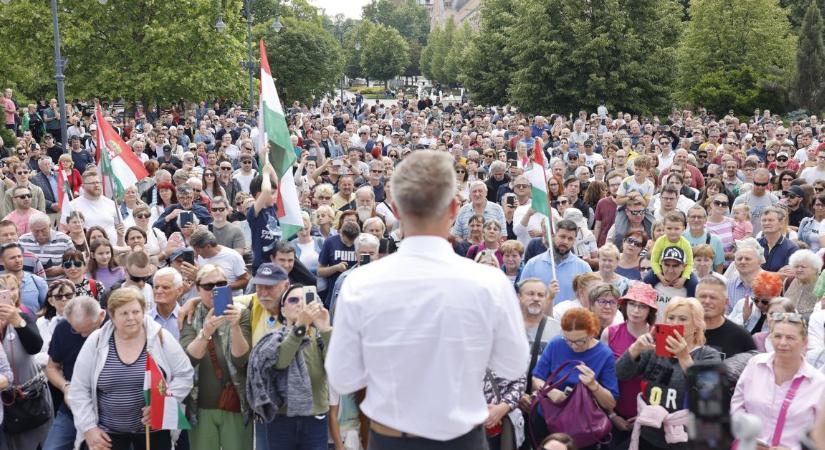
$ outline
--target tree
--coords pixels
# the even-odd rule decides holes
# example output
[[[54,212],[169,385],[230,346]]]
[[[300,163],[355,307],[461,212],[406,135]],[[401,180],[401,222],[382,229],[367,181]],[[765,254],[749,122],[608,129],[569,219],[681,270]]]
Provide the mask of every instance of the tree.
[[[363,71],[368,77],[384,81],[386,89],[388,80],[403,73],[409,62],[408,46],[405,40],[396,29],[382,25],[375,25],[371,29],[363,46],[361,57],[361,66]]]
[[[182,99],[244,98],[245,86],[244,72],[239,63],[245,59],[245,29],[240,22],[241,0],[224,0],[224,19],[228,29],[222,34],[213,29],[216,18],[215,3],[210,0],[181,0],[177,2],[160,2],[141,0],[109,2],[105,5],[83,0],[61,0],[59,13],[63,56],[70,61],[65,69],[67,98],[94,98],[111,99],[176,101]],[[39,98],[55,95],[53,50],[51,43],[51,17],[48,2],[33,0],[15,0],[9,4],[0,6],[0,40],[5,43],[0,51],[0,79],[6,80],[26,97]]]
[[[319,24],[313,21],[301,21],[296,18],[287,17],[283,19],[284,27],[280,33],[275,32],[269,24],[261,24],[254,29],[265,41],[269,64],[281,99],[288,105],[295,100],[308,104],[330,92],[335,90],[343,70],[344,60],[338,41]]]
[[[250,7],[254,24],[269,23],[277,16],[282,20],[286,17],[298,18],[301,21],[312,21],[322,25],[323,17],[319,14],[317,9],[306,0],[291,0],[287,3],[282,0],[251,0]]]
[[[459,80],[459,75],[464,59],[464,53],[474,34],[468,22],[464,22],[462,26],[455,31],[450,47],[445,57],[443,68],[443,79],[439,80],[443,83],[448,84],[456,84]]]
[[[369,4],[365,5],[362,10],[363,19],[374,23],[396,28],[408,43],[417,43],[422,46],[426,43],[427,36],[430,30],[430,21],[428,9],[413,0],[404,0],[398,3],[388,0],[372,0]]]
[[[592,0],[584,4],[577,0],[549,0],[542,2],[530,2],[517,9],[515,22],[510,26],[513,75],[507,93],[511,100],[525,111],[540,113],[577,111],[584,105],[595,105],[603,98],[610,108],[646,113],[666,110],[669,104],[671,87],[673,83],[674,54],[678,37],[680,10],[676,0]]]
[[[796,58],[796,69],[792,85],[794,98],[798,104],[806,109],[819,113],[825,109],[825,44],[823,44],[823,19],[817,3],[812,0],[809,5],[801,25]]]
[[[809,0],[780,0],[780,4],[786,11],[789,22],[794,30],[798,30],[802,23],[804,15],[806,14],[809,4]],[[821,14],[825,13],[825,0],[815,0]]]
[[[445,66],[448,54],[452,48],[453,38],[456,26],[451,16],[443,27],[432,31],[427,46],[429,49],[427,54],[428,62],[428,66],[427,70],[422,69],[428,78],[444,83],[449,83],[452,74],[445,71]]]
[[[696,85],[711,85],[706,81],[718,79],[717,71],[730,72],[729,79],[735,73],[747,73],[757,86],[788,83],[793,67],[793,52],[796,42],[784,11],[776,0],[692,0],[690,7],[691,19],[688,23],[677,54],[678,66],[677,98],[688,103],[699,104],[706,99],[696,96]],[[748,115],[757,105],[739,105],[744,108],[736,111]],[[722,112],[735,106],[721,104]]]
[[[513,0],[487,0],[481,4],[479,32],[472,36],[465,52],[464,59],[459,75],[459,79],[475,101],[481,104],[500,105],[508,103],[507,88],[511,83],[513,66],[512,59],[512,54],[515,49],[511,45],[511,28],[515,20],[515,8]]]
[[[362,53],[370,32],[374,26],[370,21],[361,20],[358,25],[347,32],[344,37],[344,52],[346,61],[344,68],[344,72],[348,78],[359,78],[366,77],[365,73],[362,68]]]
[[[441,28],[437,27],[432,30],[428,36],[426,46],[420,51],[419,66],[420,72],[429,79],[433,80],[435,77],[432,71],[433,53],[437,41],[439,40],[442,33]]]

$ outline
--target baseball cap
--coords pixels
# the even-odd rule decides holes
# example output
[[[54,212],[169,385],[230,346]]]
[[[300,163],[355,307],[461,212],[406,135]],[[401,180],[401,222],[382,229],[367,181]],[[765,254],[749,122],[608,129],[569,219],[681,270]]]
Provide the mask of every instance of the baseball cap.
[[[195,143],[189,143],[187,147],[191,150],[191,149],[195,149],[197,148],[197,144]]]
[[[273,263],[263,263],[258,268],[255,276],[252,281],[253,284],[268,285],[275,285],[285,280],[289,280],[287,274],[283,268]]]
[[[624,296],[619,299],[620,303],[629,300],[645,305],[653,309],[657,309],[657,305],[656,301],[657,297],[657,293],[653,287],[646,283],[640,282],[632,282]]]
[[[175,260],[180,257],[190,253],[194,256],[194,251],[191,249],[186,247],[182,247],[175,250],[170,254],[169,259],[170,262]]]
[[[589,139],[587,140],[585,140],[583,145],[586,147],[594,146],[593,145],[593,141]]]
[[[800,186],[796,185],[789,187],[788,194],[790,196],[800,197],[804,198],[804,191]]]
[[[579,153],[575,150],[570,150],[571,151],[568,151],[567,158],[568,160],[571,158],[577,158],[579,157]]]
[[[672,260],[684,264],[686,260],[685,257],[685,253],[680,248],[676,247],[667,247],[663,252],[662,257],[662,261],[667,260]]]
[[[782,156],[789,157],[789,154],[787,152],[783,151],[777,153],[777,158]]]

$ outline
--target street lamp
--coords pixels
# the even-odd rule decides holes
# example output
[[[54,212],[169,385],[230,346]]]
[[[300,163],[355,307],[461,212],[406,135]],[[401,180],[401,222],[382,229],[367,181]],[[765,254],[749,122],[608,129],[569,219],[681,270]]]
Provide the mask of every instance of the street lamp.
[[[284,27],[280,21],[279,16],[276,16],[271,26],[273,30],[277,33],[279,33]]]
[[[223,20],[223,16],[221,15],[220,14],[214,26],[218,32],[223,33],[225,30],[227,26]]]

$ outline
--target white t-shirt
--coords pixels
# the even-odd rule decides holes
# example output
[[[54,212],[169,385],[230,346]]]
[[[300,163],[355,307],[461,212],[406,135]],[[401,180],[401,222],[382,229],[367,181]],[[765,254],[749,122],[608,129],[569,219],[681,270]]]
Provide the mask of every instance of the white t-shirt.
[[[585,165],[591,169],[593,168],[595,164],[604,160],[603,156],[597,153],[594,153],[589,155],[585,153],[584,152],[585,160]]]
[[[84,196],[80,196],[70,202],[71,211],[78,211],[83,214],[85,221],[85,228],[88,229],[93,226],[100,226],[106,231],[109,241],[115,245],[117,242],[117,233],[115,227],[115,217],[117,213],[115,203],[110,199],[102,196],[95,200],[90,200]]]
[[[233,179],[237,180],[239,183],[243,192],[250,193],[250,186],[251,182],[254,178],[257,175],[255,171],[252,171],[247,175],[242,172],[243,171],[237,170],[233,176]]]
[[[812,184],[817,181],[821,180],[825,181],[825,170],[819,170],[816,166],[803,169],[801,173],[801,178],[805,179],[807,183]]]
[[[197,260],[198,265],[209,264],[214,264],[222,268],[229,284],[231,284],[246,273],[244,260],[238,252],[230,248],[222,246],[218,254],[209,258],[203,258],[199,256]],[[239,296],[243,294],[243,289],[233,290],[233,296]]]
[[[315,272],[319,264],[318,259],[320,254],[315,250],[315,241],[311,241],[303,244],[296,241],[296,245],[301,249],[301,254],[299,259],[304,266],[310,271]]]

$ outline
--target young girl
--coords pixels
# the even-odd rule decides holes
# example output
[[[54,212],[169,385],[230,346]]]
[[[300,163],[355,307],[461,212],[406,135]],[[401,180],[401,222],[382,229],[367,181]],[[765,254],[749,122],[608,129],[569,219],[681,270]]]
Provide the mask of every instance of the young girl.
[[[752,237],[753,231],[753,226],[750,220],[750,208],[748,204],[743,203],[734,206],[732,211],[734,220],[733,233],[734,240],[740,240],[748,237]]]
[[[685,282],[690,278],[693,271],[693,258],[692,247],[689,242],[682,234],[686,228],[686,219],[684,214],[679,211],[671,211],[665,215],[664,221],[664,236],[657,239],[651,252],[651,267],[654,273],[662,283],[666,283],[662,275],[662,264],[663,254],[669,247],[676,247],[683,251],[685,255],[685,267],[680,278],[674,283],[674,287],[679,288],[683,287]]]
[[[108,239],[103,238],[92,240],[90,248],[92,257],[90,258],[88,266],[88,271],[90,278],[100,281],[107,290],[110,290],[112,286],[125,280],[125,273],[123,268],[119,267],[113,257],[113,248]]]

